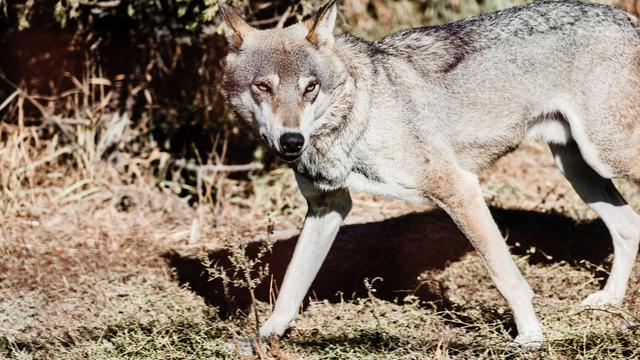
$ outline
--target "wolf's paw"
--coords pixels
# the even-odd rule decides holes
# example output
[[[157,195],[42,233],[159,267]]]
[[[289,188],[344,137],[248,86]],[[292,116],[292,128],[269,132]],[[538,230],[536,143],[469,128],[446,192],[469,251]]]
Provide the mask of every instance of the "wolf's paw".
[[[616,297],[606,290],[604,289],[591,294],[581,302],[580,306],[592,307],[596,307],[609,305],[613,305],[618,306],[622,304],[622,298],[618,298]]]
[[[514,339],[513,344],[519,347],[530,349],[536,349],[540,348],[544,340],[544,335],[540,332],[534,332],[536,333],[525,334],[519,335]]]
[[[260,336],[264,339],[269,339],[272,335],[278,338],[282,337],[286,330],[290,327],[290,323],[287,321],[279,321],[278,319],[270,318],[260,327],[259,332]]]

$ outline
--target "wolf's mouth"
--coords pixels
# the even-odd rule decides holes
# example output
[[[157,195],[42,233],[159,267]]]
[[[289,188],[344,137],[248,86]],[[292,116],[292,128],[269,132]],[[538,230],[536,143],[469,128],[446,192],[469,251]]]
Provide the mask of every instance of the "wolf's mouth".
[[[295,161],[301,157],[302,153],[303,152],[291,154],[285,153],[281,153],[277,152],[277,155],[282,159],[287,162],[291,162]]]

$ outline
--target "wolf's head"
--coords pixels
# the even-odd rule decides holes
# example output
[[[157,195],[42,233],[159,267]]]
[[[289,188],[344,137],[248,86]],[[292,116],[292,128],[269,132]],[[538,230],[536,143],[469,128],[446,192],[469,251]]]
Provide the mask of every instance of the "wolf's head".
[[[226,58],[224,76],[224,90],[226,98],[235,110],[256,129],[271,149],[287,161],[295,161],[308,147],[311,137],[330,121],[329,108],[337,98],[349,76],[344,65],[334,51],[335,38],[333,34],[337,12],[335,1],[331,1],[309,20],[281,29],[258,30],[252,27],[230,8],[221,5],[221,11],[227,26],[230,51]]]

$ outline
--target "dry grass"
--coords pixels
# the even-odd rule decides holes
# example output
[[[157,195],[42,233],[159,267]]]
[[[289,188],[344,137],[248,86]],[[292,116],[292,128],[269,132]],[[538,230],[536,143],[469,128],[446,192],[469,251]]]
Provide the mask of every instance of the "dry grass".
[[[197,359],[249,357],[234,339],[255,335],[257,323],[267,318],[304,216],[305,204],[297,189],[290,170],[282,168],[233,180],[221,173],[210,173],[191,183],[169,155],[152,146],[133,153],[124,149],[145,129],[128,126],[128,118],[104,111],[113,87],[96,75],[76,80],[77,88],[64,97],[65,118],[53,117],[48,112],[52,105],[17,90],[9,104],[17,115],[15,124],[0,123],[0,183],[0,358],[33,359]],[[610,264],[611,245],[606,230],[558,172],[545,145],[529,142],[480,175],[486,196],[524,274],[537,294],[534,301],[548,338],[541,350],[528,352],[510,345],[516,329],[509,311],[470,246],[446,215],[440,211],[366,195],[354,195],[354,208],[308,297],[309,301],[287,338],[261,347],[256,357],[279,359],[400,359],[555,358],[559,359],[640,358],[640,267],[636,266],[623,307],[592,310],[575,307],[581,299],[601,286]],[[477,13],[469,1],[431,2],[434,13],[411,17],[419,5],[409,2],[354,1],[344,2],[349,23],[371,36],[428,17],[465,16],[455,6]],[[34,101],[48,123],[36,126],[26,125],[23,107]],[[640,210],[640,191],[635,183],[616,182],[633,207]],[[225,294],[220,271],[208,272],[199,254],[204,254],[210,270],[216,263],[229,269],[227,285],[237,283]],[[269,267],[268,278],[247,267],[261,253]],[[269,252],[259,253],[270,238],[278,239]],[[499,6],[501,1],[486,1],[481,10]],[[376,19],[364,13],[369,5],[376,7]],[[248,284],[234,279],[234,269]],[[221,163],[223,155],[206,161]]]
[[[624,307],[590,311],[574,307],[579,300],[600,286],[610,249],[606,231],[600,223],[589,221],[592,216],[552,164],[551,157],[542,145],[534,142],[509,155],[483,175],[483,185],[492,205],[508,210],[495,210],[496,218],[508,236],[521,268],[537,293],[535,301],[548,341],[540,352],[526,353],[509,345],[515,330],[510,314],[479,261],[450,221],[442,213],[429,211],[420,215],[404,215],[425,210],[388,200],[356,195],[353,217],[337,242],[311,294],[311,300],[288,337],[261,354],[266,358],[355,358],[630,358],[639,356],[640,291],[637,268]],[[207,205],[196,210],[171,193],[143,189],[135,185],[99,186],[95,195],[73,201],[56,201],[60,189],[29,196],[5,210],[0,247],[0,348],[4,357],[25,359],[36,358],[235,358],[241,349],[228,344],[230,339],[254,334],[255,322],[241,292],[234,293],[236,305],[230,308],[214,294],[219,284],[205,280],[196,255],[204,249],[214,261],[223,259],[221,247],[231,229],[244,241],[255,243],[266,239],[269,213],[273,221],[275,237],[290,237],[300,224],[304,207],[288,171],[279,170],[249,182],[228,181],[220,226],[209,226],[215,216]],[[277,241],[268,260],[275,278],[282,276],[293,240]],[[277,286],[265,284],[266,288],[256,290],[258,317],[264,322]],[[635,184],[620,184],[636,206],[639,197]],[[364,278],[373,279],[377,273],[384,275],[367,289]]]
[[[119,125],[127,119],[105,116],[106,120],[66,127],[64,143],[55,137],[41,140],[40,128],[2,124],[4,145],[0,151],[3,220],[0,231],[0,355],[11,358],[136,358],[236,358],[243,348],[232,345],[235,338],[255,335],[256,322],[265,320],[286,266],[306,208],[289,170],[283,169],[248,176],[248,180],[233,180],[217,175],[205,177],[203,187],[216,190],[193,204],[177,195],[182,184],[174,174],[159,182],[149,164],[168,155],[154,152],[130,159],[106,162],[101,160],[106,143],[117,147],[133,135]],[[288,338],[257,353],[262,358],[546,358],[629,358],[637,355],[640,288],[636,269],[624,308],[593,311],[573,307],[582,297],[598,288],[607,270],[610,248],[606,231],[581,201],[556,169],[544,144],[530,143],[504,158],[481,176],[485,192],[525,274],[537,292],[536,305],[549,338],[541,352],[526,354],[509,345],[515,331],[511,316],[467,242],[443,213],[396,201],[357,194],[354,209],[310,294],[311,300]],[[272,277],[253,287],[253,301],[239,288],[222,297],[220,283],[210,280],[196,254],[207,251],[211,260],[230,267],[224,246],[230,232],[248,245],[236,248],[247,252],[250,262],[270,230],[280,239],[266,257]],[[640,206],[638,187],[622,181],[618,185],[636,208]],[[383,277],[366,287],[365,280]]]

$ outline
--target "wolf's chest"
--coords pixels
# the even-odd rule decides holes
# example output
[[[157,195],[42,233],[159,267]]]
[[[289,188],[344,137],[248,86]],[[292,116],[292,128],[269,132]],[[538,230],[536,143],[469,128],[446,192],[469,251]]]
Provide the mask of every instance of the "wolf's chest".
[[[380,196],[390,197],[420,204],[425,203],[425,200],[418,188],[411,181],[403,182],[392,179],[384,178],[371,178],[356,172],[351,172],[347,177],[344,186],[353,192],[362,192]]]

